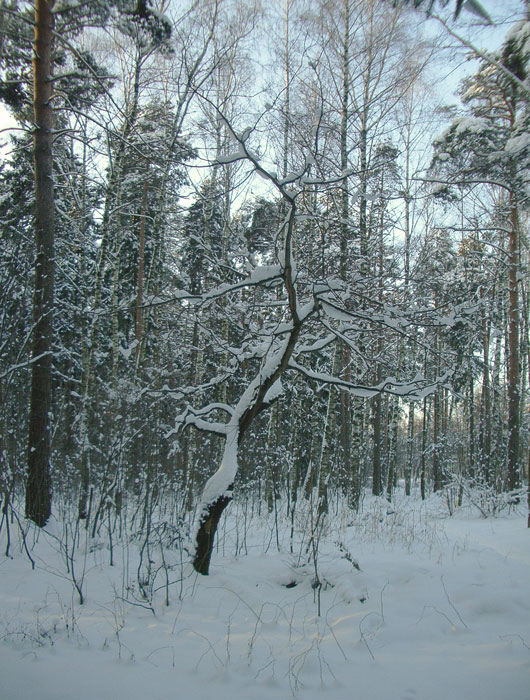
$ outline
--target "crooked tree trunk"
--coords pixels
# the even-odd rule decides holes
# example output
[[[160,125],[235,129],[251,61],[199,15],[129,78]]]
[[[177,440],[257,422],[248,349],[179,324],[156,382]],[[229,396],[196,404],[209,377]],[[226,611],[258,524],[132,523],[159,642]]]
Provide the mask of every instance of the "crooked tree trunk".
[[[203,575],[208,575],[211,558],[218,524],[223,512],[232,499],[232,495],[233,483],[230,483],[227,493],[220,496],[211,504],[207,508],[201,516],[200,526],[197,532],[196,543],[196,552],[193,562],[193,566],[196,571]]]
[[[209,480],[204,489],[202,499],[203,504],[199,517],[196,539],[196,551],[192,565],[199,574],[208,575],[211,558],[218,524],[223,512],[232,499],[233,486],[238,469],[238,450],[243,438],[253,421],[262,411],[270,406],[279,396],[274,393],[268,396],[269,392],[286,370],[294,350],[303,325],[303,320],[293,314],[293,327],[288,336],[270,357],[244,392],[233,411],[231,420],[224,426],[225,444],[221,466]],[[286,265],[285,276],[286,287],[289,293],[293,290],[290,265]],[[294,221],[295,208],[293,204],[292,211],[292,220]]]
[[[292,248],[292,238],[296,214],[296,203],[287,195],[289,201],[290,213],[286,224],[283,256],[284,260],[282,277],[289,304],[292,326],[284,338],[264,360],[258,373],[245,390],[234,408],[229,410],[231,417],[228,423],[217,429],[225,438],[223,460],[219,469],[208,481],[204,488],[196,538],[196,551],[193,564],[196,571],[204,575],[208,573],[217,527],[222,514],[232,497],[233,485],[238,469],[238,449],[243,437],[255,418],[278,398],[281,392],[274,390],[276,383],[287,369],[305,320],[315,312],[314,304],[301,316],[298,309],[296,289],[293,279]]]
[[[54,0],[37,0],[35,7],[34,52],[33,64],[34,78],[34,116],[35,122],[34,141],[35,219],[36,260],[33,311],[34,322],[28,446],[28,473],[26,491],[26,516],[41,527],[45,525],[51,513],[51,490],[50,467],[51,437],[50,423],[51,413],[54,280],[54,244],[55,232],[53,166],[53,112],[51,102],[52,95],[53,43],[54,16],[52,11]]]

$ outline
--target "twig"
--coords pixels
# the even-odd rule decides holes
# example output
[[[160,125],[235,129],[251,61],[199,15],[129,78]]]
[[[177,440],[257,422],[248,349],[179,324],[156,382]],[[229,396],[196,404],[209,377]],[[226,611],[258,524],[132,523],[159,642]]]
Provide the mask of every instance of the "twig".
[[[26,537],[26,533],[25,533],[17,513],[11,505],[11,512],[14,516],[19,526],[22,537],[24,548],[28,557],[31,562],[33,571],[35,568],[35,562],[30,553],[27,544]],[[8,515],[6,515],[6,519],[8,519]]]
[[[151,606],[136,602],[127,599],[120,596],[119,599],[126,603],[127,603],[136,607],[140,607],[150,611],[153,615],[153,616],[157,617],[154,608]]]
[[[510,638],[514,637],[520,640],[524,647],[528,649],[530,652],[530,646],[527,644],[522,636],[518,634],[510,634],[508,635],[501,635],[498,637],[502,640],[510,639]]]
[[[444,582],[443,576],[441,576],[441,581],[447,600],[451,607],[455,612],[463,626],[467,629],[470,629],[464,621],[459,612],[452,602],[450,598]]]

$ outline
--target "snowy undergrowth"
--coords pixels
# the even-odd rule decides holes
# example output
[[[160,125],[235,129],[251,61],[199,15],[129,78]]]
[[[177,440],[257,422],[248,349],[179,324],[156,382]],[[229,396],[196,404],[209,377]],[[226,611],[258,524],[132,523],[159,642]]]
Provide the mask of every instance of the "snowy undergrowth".
[[[530,669],[530,607],[527,590],[530,568],[530,545],[522,509],[488,521],[468,507],[449,517],[440,497],[425,502],[398,496],[391,505],[383,499],[366,498],[358,515],[333,502],[329,519],[319,520],[308,503],[299,503],[293,522],[281,501],[277,513],[259,513],[250,501],[233,502],[222,521],[210,577],[197,576],[191,568],[183,537],[160,518],[154,519],[148,533],[139,529],[133,536],[110,539],[102,530],[95,540],[74,522],[66,526],[55,521],[42,533],[23,522],[24,533],[12,523],[10,557],[2,557],[0,600],[0,697],[42,700],[128,698],[232,698],[312,700],[325,694],[334,700],[350,698],[446,700],[528,700],[528,673]],[[6,529],[2,530],[4,552]]]

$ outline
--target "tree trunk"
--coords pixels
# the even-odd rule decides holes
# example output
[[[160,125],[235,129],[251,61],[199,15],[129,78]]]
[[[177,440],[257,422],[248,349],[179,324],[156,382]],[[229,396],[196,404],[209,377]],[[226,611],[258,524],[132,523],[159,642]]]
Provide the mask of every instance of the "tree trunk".
[[[519,220],[515,195],[510,193],[510,209],[509,262],[509,303],[508,336],[508,444],[507,456],[508,486],[509,490],[517,489],[520,485],[519,447],[520,439],[520,367],[519,344],[519,331],[520,323],[518,279],[519,271],[519,242],[518,238]]]
[[[428,423],[427,404],[427,400],[426,396],[423,400],[423,407],[422,424],[421,443],[422,447],[421,451],[420,472],[420,488],[422,501],[426,499],[426,483],[427,479],[426,468],[426,459],[427,437]]]
[[[278,437],[280,418],[277,403],[270,411],[267,441],[267,451],[265,475],[265,496],[267,503],[268,512],[273,513],[276,503],[279,497],[279,486],[278,482],[279,474],[279,460],[278,447],[280,444]]]
[[[469,362],[469,367],[468,372],[469,376],[468,393],[468,428],[467,471],[469,476],[475,477],[477,472],[475,468],[475,416],[474,393],[474,379],[473,377],[471,363]]]
[[[144,319],[143,300],[144,278],[145,252],[145,236],[147,205],[148,182],[147,177],[143,184],[139,231],[138,235],[139,241],[137,276],[135,327],[135,337],[137,344],[135,350],[135,362],[136,370],[139,371],[141,356],[141,350],[143,341]]]
[[[350,114],[350,45],[351,41],[350,32],[350,0],[344,0],[343,6],[344,14],[344,26],[342,60],[343,80],[342,90],[340,151],[341,155],[341,172],[346,172],[349,166],[348,147],[348,137]],[[350,393],[341,391],[339,408],[340,422],[338,472],[337,476],[344,492],[348,492],[352,486],[352,403]],[[348,278],[350,259],[349,243],[353,237],[349,221],[350,213],[350,201],[348,180],[346,178],[341,185],[341,223],[340,244],[339,277],[346,282]],[[351,348],[345,343],[342,348],[341,370],[346,381],[351,381],[353,359]],[[334,392],[332,387],[329,392]]]
[[[479,465],[481,476],[487,484],[493,483],[490,465],[491,447],[491,433],[492,429],[491,414],[490,368],[490,334],[491,323],[487,320],[485,308],[482,310],[483,362],[483,368],[481,394],[479,435],[480,460]]]
[[[383,492],[382,465],[381,462],[382,435],[381,427],[382,421],[382,397],[379,393],[373,400],[374,413],[373,418],[373,454],[372,477],[372,494],[376,496],[381,496]]]
[[[52,80],[53,58],[52,51],[54,19],[52,9],[54,0],[36,0],[35,15],[33,71],[34,75],[34,117],[35,121],[34,140],[35,222],[36,257],[33,311],[34,322],[28,446],[28,473],[26,491],[26,516],[41,527],[45,525],[51,513],[51,480],[50,476],[52,371],[55,219],[54,210],[53,157],[52,153],[53,137]]]
[[[443,488],[443,477],[441,461],[442,445],[442,436],[443,432],[442,425],[443,399],[443,390],[439,386],[433,395],[433,437],[432,460],[433,482],[433,489],[435,493]],[[436,375],[439,376],[440,372],[440,343],[438,335],[438,330],[435,330],[434,351],[436,358]]]
[[[318,510],[319,514],[328,512],[328,486],[332,471],[332,465],[334,450],[334,443],[336,439],[336,417],[337,407],[336,394],[337,390],[330,385],[325,423],[322,438],[318,475]],[[332,369],[332,374],[338,374],[341,363],[341,349],[338,342],[335,347]]]
[[[197,533],[196,546],[196,552],[193,562],[193,566],[196,571],[203,575],[208,575],[211,557],[213,550],[214,541],[219,521],[224,510],[231,500],[231,495],[222,495],[209,505],[201,517],[201,525]]]
[[[267,397],[269,391],[286,370],[297,343],[302,327],[302,321],[293,313],[293,328],[277,349],[270,355],[254,379],[243,393],[233,411],[231,420],[224,427],[225,442],[222,462],[218,470],[207,482],[203,492],[202,501],[203,505],[199,517],[196,539],[196,552],[193,563],[195,570],[204,575],[209,574],[209,566],[218,524],[224,510],[231,500],[234,481],[238,471],[238,452],[241,441],[255,418],[272,403]],[[288,231],[286,235],[285,254],[284,283],[288,294],[292,294],[294,298],[290,304],[291,312],[296,306],[296,294],[291,275],[290,248],[290,238],[297,208],[292,204]]]
[[[399,421],[399,408],[396,397],[389,398],[389,424],[388,428],[389,432],[388,469],[387,484],[387,498],[391,502],[393,492],[397,484],[398,439]]]
[[[407,434],[406,447],[406,460],[404,477],[405,483],[405,496],[411,496],[411,488],[413,471],[414,451],[414,440],[415,418],[415,406],[414,402],[410,402],[408,408]]]

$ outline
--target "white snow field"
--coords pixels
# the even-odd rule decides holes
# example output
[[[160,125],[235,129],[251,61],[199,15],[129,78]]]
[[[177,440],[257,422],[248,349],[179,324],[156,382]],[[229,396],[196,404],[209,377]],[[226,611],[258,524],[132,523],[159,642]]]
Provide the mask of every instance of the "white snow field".
[[[255,700],[448,700],[530,700],[530,535],[523,506],[494,518],[484,518],[471,508],[460,508],[451,517],[441,497],[432,497],[426,502],[398,497],[393,504],[367,497],[359,515],[331,514],[318,542],[310,540],[310,516],[302,509],[297,519],[291,552],[290,523],[271,514],[251,517],[245,504],[232,503],[220,527],[219,540],[208,578],[193,573],[181,546],[144,547],[143,562],[151,560],[150,572],[143,564],[138,575],[141,538],[112,543],[113,566],[109,565],[111,549],[102,532],[95,542],[83,534],[73,556],[74,577],[86,600],[82,606],[72,576],[71,530],[56,522],[39,535],[30,527],[26,540],[35,568],[25,552],[16,520],[10,527],[10,557],[5,557],[6,527],[2,526],[2,558],[0,562],[0,700]],[[162,521],[153,523],[152,532],[165,532]]]

